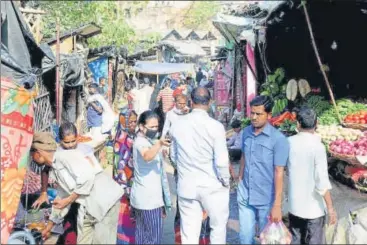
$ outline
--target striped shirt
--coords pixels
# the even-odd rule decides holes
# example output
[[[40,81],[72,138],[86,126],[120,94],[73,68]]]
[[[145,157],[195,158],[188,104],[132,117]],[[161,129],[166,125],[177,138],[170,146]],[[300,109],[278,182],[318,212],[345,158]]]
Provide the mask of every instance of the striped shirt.
[[[163,112],[165,113],[172,109],[174,105],[173,90],[169,88],[164,88],[166,89],[161,90],[158,95],[157,100],[158,101],[160,101],[162,98]]]

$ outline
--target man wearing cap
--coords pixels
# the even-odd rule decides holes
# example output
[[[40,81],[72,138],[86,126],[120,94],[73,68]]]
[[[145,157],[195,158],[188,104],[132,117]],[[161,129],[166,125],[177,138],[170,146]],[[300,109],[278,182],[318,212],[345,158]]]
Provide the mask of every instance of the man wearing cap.
[[[55,224],[62,223],[63,219],[68,212],[72,203],[76,202],[80,204],[77,220],[78,236],[78,244],[116,244],[118,217],[120,205],[120,199],[125,191],[101,169],[94,168],[85,158],[81,152],[77,150],[57,151],[57,146],[52,134],[47,132],[34,133],[31,149],[32,160],[42,167],[46,166],[50,168],[50,176],[57,184],[57,189],[58,197],[54,200],[52,210],[49,221],[46,228],[42,233],[43,238],[47,238],[49,233]]]

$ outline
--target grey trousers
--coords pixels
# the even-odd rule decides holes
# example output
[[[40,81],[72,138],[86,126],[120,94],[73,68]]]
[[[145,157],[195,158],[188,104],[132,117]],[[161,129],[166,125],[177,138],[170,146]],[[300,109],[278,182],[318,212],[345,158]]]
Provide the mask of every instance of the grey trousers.
[[[325,234],[324,229],[325,219],[325,215],[319,218],[313,219],[305,219],[301,218],[289,213],[289,229],[292,236],[292,244],[325,244]]]
[[[120,199],[107,213],[105,217],[99,222],[89,214],[86,214],[84,219],[83,226],[80,236],[78,233],[78,239],[77,244],[116,244],[117,238],[117,229],[120,207]]]

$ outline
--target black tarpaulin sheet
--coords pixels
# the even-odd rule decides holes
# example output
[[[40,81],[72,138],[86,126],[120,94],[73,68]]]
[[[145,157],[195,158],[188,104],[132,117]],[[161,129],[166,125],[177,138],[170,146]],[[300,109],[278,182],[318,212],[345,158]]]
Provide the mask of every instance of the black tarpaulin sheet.
[[[60,78],[62,86],[70,87],[74,87],[84,85],[85,81],[85,75],[84,71],[85,65],[85,60],[83,56],[79,54],[75,53],[71,54],[60,54],[60,68],[61,78]]]
[[[29,82],[34,82],[34,78],[41,73],[41,65],[42,59],[45,55],[36,43],[27,25],[24,20],[22,15],[16,5],[11,1],[1,1],[1,14],[2,18],[1,29],[1,72],[2,76],[11,78],[16,82],[22,83],[25,81]]]
[[[42,43],[44,44],[40,44],[40,48],[41,48],[45,55],[43,59],[42,60],[42,72],[45,73],[56,67],[56,59],[53,53],[53,52],[48,44]]]

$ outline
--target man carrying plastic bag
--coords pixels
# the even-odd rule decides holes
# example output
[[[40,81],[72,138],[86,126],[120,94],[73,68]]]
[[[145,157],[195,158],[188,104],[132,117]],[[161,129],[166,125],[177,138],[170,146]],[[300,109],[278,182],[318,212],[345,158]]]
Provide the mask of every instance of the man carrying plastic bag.
[[[289,182],[289,198],[289,228],[292,235],[292,244],[324,244],[325,236],[324,226],[325,222],[325,214],[327,213],[329,217],[329,224],[335,224],[337,220],[336,214],[334,210],[330,193],[331,185],[328,174],[326,150],[319,137],[315,135],[315,131],[317,124],[317,116],[314,110],[303,106],[298,113],[297,118],[297,125],[299,132],[298,134],[289,138],[290,151],[288,160]]]

